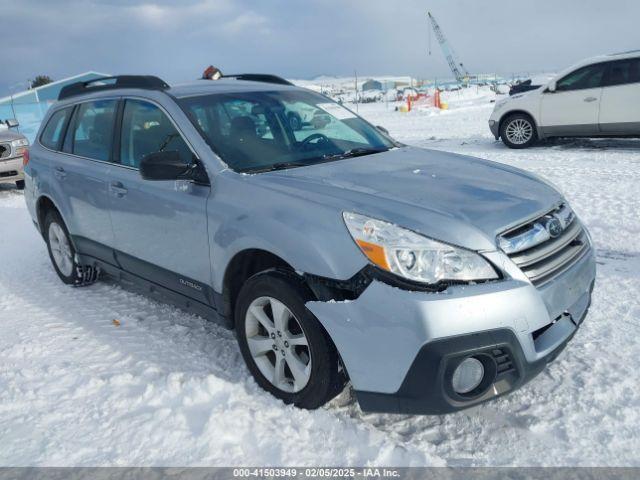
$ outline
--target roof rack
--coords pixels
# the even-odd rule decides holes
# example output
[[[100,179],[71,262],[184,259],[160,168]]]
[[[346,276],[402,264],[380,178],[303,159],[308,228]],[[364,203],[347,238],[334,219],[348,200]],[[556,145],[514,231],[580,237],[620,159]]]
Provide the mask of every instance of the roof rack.
[[[630,54],[640,53],[640,49],[633,49],[635,50],[631,50],[622,52],[618,52],[609,54],[609,56],[618,56]]]
[[[223,75],[222,78],[234,78],[238,80],[252,81],[259,82],[276,84],[285,85],[295,85],[282,77],[270,74],[248,73],[243,74]]]
[[[102,77],[86,81],[73,83],[66,86],[61,89],[58,96],[58,100],[60,100],[86,93],[97,91],[125,88],[134,88],[154,90],[164,90],[170,88],[168,84],[158,77],[149,75],[119,75],[121,76]]]

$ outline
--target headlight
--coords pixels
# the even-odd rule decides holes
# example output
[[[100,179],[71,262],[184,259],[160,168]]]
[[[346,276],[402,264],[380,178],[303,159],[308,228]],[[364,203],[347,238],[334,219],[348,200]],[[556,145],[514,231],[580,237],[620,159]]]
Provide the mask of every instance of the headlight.
[[[486,260],[477,253],[436,241],[390,223],[351,212],[344,212],[343,217],[350,234],[365,256],[375,265],[406,279],[428,284],[434,284],[440,281],[479,281],[499,278],[496,271]]]
[[[11,141],[11,144],[15,153],[15,155],[24,155],[25,149],[26,151],[29,144],[29,143],[27,139],[19,139]]]
[[[27,139],[18,139],[11,141],[12,148],[13,147],[15,148],[27,146],[29,145],[29,143]]]

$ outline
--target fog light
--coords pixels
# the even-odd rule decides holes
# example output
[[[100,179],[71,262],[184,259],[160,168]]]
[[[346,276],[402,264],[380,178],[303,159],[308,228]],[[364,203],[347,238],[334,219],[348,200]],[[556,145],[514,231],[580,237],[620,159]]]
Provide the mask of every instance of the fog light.
[[[469,357],[462,361],[455,370],[452,377],[452,386],[455,392],[459,394],[465,394],[471,392],[479,386],[483,379],[485,371],[482,363],[477,358]]]

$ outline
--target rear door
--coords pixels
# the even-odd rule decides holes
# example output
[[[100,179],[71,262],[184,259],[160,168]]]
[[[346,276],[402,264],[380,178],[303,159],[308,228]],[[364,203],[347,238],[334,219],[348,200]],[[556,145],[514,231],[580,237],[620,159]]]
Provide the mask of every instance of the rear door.
[[[542,95],[540,121],[540,127],[545,135],[552,136],[559,136],[563,135],[572,136],[585,136],[598,134],[598,121],[603,82],[606,69],[606,64],[601,63],[582,67],[565,76],[556,83],[556,91],[552,92],[547,89]]]
[[[108,182],[117,105],[118,99],[100,99],[82,103],[76,106],[67,128],[62,147],[62,151],[52,157],[51,166],[52,173],[51,186],[54,198],[58,203],[75,244],[82,253],[112,263],[114,262],[112,252],[114,237],[109,212]]]
[[[599,118],[601,133],[626,135],[631,134],[640,134],[640,58],[635,58],[610,62],[604,83]]]
[[[211,187],[187,181],[149,181],[142,178],[139,172],[140,160],[146,155],[159,151],[177,151],[185,161],[193,161],[195,154],[167,113],[159,105],[143,99],[126,98],[121,107],[120,120],[121,128],[116,147],[117,162],[110,171],[109,194],[112,220],[115,237],[116,256],[123,269],[145,279],[188,296],[206,304],[212,304],[211,281],[206,206]]]

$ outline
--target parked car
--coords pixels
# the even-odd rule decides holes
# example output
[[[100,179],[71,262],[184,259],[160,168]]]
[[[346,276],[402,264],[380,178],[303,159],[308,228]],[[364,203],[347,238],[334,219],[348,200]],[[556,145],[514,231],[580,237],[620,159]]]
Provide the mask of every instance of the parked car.
[[[0,184],[5,183],[15,183],[16,187],[20,190],[24,189],[23,161],[23,157],[28,154],[28,149],[29,141],[22,135],[14,130],[18,125],[18,121],[11,119],[0,123]]]
[[[66,285],[87,286],[103,275],[235,329],[245,363],[259,385],[284,402],[307,408],[318,408],[339,393],[349,380],[364,411],[440,414],[460,410],[515,390],[536,375],[567,345],[587,314],[596,274],[591,237],[562,195],[544,180],[516,168],[470,157],[402,145],[349,110],[323,96],[272,77],[260,82],[225,78],[172,88],[156,77],[129,76],[65,87],[45,118],[25,169],[28,209],[44,239],[55,271]],[[285,116],[294,107],[323,110],[332,120],[326,133],[294,131]],[[258,131],[254,116],[260,116],[266,132]]]
[[[555,137],[640,137],[640,51],[596,57],[584,61],[560,73],[547,84],[523,93],[516,94],[497,102],[489,121],[490,129],[496,139],[500,138],[509,148],[527,148],[540,139]]]

